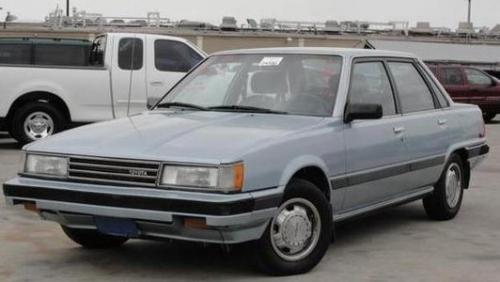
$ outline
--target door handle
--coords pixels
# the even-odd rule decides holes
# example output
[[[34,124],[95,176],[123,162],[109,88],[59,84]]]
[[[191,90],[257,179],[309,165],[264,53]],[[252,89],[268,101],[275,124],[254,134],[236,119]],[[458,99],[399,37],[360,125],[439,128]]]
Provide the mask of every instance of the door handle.
[[[165,84],[161,81],[153,81],[149,83],[151,84],[149,85],[154,86],[162,86]]]
[[[393,129],[395,134],[400,134],[404,132],[405,132],[405,128],[403,127],[396,127]]]
[[[446,125],[448,121],[446,120],[448,119],[440,119],[436,122],[438,122],[438,125]]]

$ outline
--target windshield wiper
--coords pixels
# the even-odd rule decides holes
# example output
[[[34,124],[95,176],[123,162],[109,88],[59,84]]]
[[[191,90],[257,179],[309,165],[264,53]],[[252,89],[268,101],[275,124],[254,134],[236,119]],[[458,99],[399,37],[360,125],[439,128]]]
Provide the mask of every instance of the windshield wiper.
[[[218,106],[214,106],[206,108],[212,110],[224,110],[228,111],[247,112],[265,113],[280,114],[287,114],[287,112],[282,111],[278,111],[270,109],[257,107],[248,106],[240,105],[222,105]]]
[[[194,109],[202,111],[208,111],[209,109],[205,107],[193,104],[178,102],[164,102],[166,103],[161,103],[156,106],[158,108],[163,108],[178,107]]]

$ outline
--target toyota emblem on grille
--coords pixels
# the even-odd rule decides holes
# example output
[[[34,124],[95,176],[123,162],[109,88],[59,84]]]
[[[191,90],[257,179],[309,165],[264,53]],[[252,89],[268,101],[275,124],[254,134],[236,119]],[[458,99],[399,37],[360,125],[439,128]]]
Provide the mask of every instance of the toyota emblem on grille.
[[[135,176],[148,176],[147,171],[143,170],[135,169],[130,169],[129,172],[130,175]]]

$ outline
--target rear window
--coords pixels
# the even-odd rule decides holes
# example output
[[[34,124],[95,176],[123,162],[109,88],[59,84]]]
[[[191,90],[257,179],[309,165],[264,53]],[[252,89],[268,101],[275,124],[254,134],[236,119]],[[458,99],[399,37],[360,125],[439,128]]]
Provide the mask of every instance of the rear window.
[[[31,44],[0,44],[0,64],[31,64]]]
[[[66,66],[84,66],[88,65],[89,46],[75,45],[34,45],[34,65],[43,65]]]
[[[188,71],[202,60],[202,57],[189,46],[181,42],[169,40],[156,40],[154,48],[155,48],[155,66],[159,71],[182,72],[186,72]]]

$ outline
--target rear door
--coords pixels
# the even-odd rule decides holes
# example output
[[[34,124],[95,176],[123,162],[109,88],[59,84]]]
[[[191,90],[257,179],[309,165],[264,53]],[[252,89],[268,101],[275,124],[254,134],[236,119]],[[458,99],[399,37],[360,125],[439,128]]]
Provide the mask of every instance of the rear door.
[[[442,109],[440,99],[434,94],[434,90],[428,76],[418,63],[412,60],[393,60],[388,62],[389,68],[395,83],[403,115],[403,126],[406,131],[406,143],[409,161],[409,166],[410,172],[406,179],[408,184],[407,188],[411,190],[432,185],[437,179],[441,173],[440,166],[444,163],[445,155],[449,145],[448,122],[447,113]]]
[[[146,81],[145,50],[144,35],[131,35],[125,37],[117,38],[113,43],[115,52],[112,61],[112,90],[114,102],[115,116],[120,117],[128,116],[146,110],[147,96]]]
[[[195,47],[181,41],[161,38],[150,36],[148,40],[147,88],[148,92],[148,104],[152,105],[178,82],[187,72],[201,61],[205,57]]]
[[[407,150],[405,145],[406,135],[402,118],[398,110],[394,94],[384,61],[376,59],[362,60],[357,59],[354,63],[351,73],[351,83],[348,98],[348,103],[368,103],[381,104],[383,108],[383,118],[376,120],[356,120],[346,125],[344,132],[346,148],[346,162],[347,178],[344,182],[348,186],[343,207],[343,211],[353,210],[392,198],[399,194],[405,189],[406,183],[401,167],[407,160]]]
[[[439,68],[439,78],[441,82],[451,97],[455,102],[465,103],[469,103],[469,99],[468,86],[463,72],[461,67],[455,66],[443,66]]]

